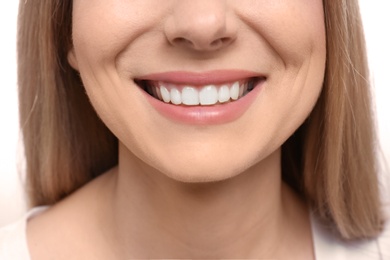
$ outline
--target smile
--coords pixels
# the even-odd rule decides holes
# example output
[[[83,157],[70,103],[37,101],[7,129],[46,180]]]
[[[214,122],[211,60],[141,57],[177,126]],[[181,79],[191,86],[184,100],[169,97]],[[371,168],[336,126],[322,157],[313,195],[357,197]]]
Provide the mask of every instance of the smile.
[[[214,84],[210,84],[202,86],[180,85],[159,81],[138,81],[137,84],[141,86],[146,92],[155,98],[166,103],[170,103],[176,105],[199,106],[207,106],[219,104],[236,101],[252,91],[256,84],[261,79],[257,78],[252,78],[250,79],[237,81],[218,85]]]
[[[254,101],[261,88],[260,88],[266,80],[265,76],[259,75],[252,72],[234,71],[215,71],[203,73],[179,72],[173,72],[149,75],[133,80],[142,90],[150,104],[163,116],[174,121],[189,124],[217,124],[230,122],[235,120],[242,116],[248,109]]]

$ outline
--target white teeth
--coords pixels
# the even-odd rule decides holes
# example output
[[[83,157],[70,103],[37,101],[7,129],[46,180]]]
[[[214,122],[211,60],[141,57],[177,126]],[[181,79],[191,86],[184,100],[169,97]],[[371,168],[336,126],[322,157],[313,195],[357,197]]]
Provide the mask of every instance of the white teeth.
[[[171,100],[170,94],[168,90],[163,86],[161,86],[160,89],[163,101],[167,103],[169,103]]]
[[[219,90],[219,94],[218,92],[219,97],[218,99],[220,103],[222,103],[226,102],[230,100],[230,91],[228,86],[227,85],[223,85]]]
[[[210,105],[214,105],[218,103],[223,103],[228,102],[232,100],[234,101],[240,98],[244,95],[247,90],[247,83],[241,83],[237,81],[229,84],[218,85],[220,86],[212,85],[208,85],[201,87],[190,86],[178,87],[172,84],[161,82],[148,87],[150,93],[152,93],[154,97],[167,103],[171,103],[177,105],[183,104],[189,106],[203,105],[205,106]]]
[[[202,105],[213,105],[217,103],[218,101],[218,92],[216,87],[212,85],[208,85],[208,86],[203,87],[199,93],[199,98],[201,106]]]
[[[170,92],[171,100],[172,103],[176,105],[180,105],[182,102],[181,98],[181,94],[180,91],[175,88],[172,88]]]
[[[158,88],[153,88],[156,89],[156,93],[159,100],[162,100],[161,90]]]
[[[157,92],[158,88],[150,87],[149,88],[155,97],[159,97],[158,96]]]
[[[242,97],[244,93],[244,84],[241,84],[239,88],[239,97]]]
[[[198,105],[199,103],[199,95],[197,89],[190,87],[184,87],[182,91],[182,103],[186,105]]]
[[[235,82],[230,89],[230,93],[231,99],[236,100],[238,99],[239,95],[239,83],[237,82]]]

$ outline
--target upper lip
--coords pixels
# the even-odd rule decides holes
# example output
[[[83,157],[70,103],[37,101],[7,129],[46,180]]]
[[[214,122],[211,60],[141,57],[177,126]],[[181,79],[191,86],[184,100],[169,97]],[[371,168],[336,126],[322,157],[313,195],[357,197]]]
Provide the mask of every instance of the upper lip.
[[[224,84],[224,83],[237,81],[249,78],[266,78],[265,75],[257,72],[242,70],[213,70],[215,71],[197,72],[179,71],[175,71],[156,73],[148,74],[137,77],[136,76],[136,80],[156,81],[160,81],[175,84],[187,84],[197,86],[205,85],[210,84]]]

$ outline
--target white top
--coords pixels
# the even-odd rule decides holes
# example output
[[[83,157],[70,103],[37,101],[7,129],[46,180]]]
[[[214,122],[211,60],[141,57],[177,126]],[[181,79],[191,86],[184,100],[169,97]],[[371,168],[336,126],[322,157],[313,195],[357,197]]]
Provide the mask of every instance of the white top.
[[[16,222],[8,226],[4,227],[0,229],[0,260],[30,260],[29,249],[28,251],[26,232],[26,225],[27,221],[46,209],[48,207],[37,207],[29,211],[23,218]]]
[[[342,241],[322,227],[312,214],[311,217],[311,222],[313,235],[315,254],[316,260],[390,260],[390,222],[381,236],[375,239],[359,242],[348,242]],[[48,207],[38,207],[29,211],[22,219],[15,223],[0,229],[0,260],[30,260],[30,257],[26,237],[26,222],[46,209]]]
[[[312,233],[314,242],[315,258],[317,260],[386,260],[390,260],[390,223],[387,224],[383,233],[378,238],[369,240],[365,240],[357,242],[356,241],[352,242],[344,241],[323,227],[313,215],[311,217]]]

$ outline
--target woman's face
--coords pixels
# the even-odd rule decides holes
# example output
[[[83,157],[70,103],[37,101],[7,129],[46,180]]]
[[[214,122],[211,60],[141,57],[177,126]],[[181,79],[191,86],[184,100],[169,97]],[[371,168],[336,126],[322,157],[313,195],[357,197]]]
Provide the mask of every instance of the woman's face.
[[[322,0],[243,0],[98,0],[94,1],[73,0],[73,47],[68,56],[71,65],[79,71],[87,93],[99,116],[127,149],[144,163],[172,178],[183,181],[215,181],[231,177],[258,163],[280,148],[284,141],[301,125],[312,109],[321,91],[324,74],[326,50]]]

